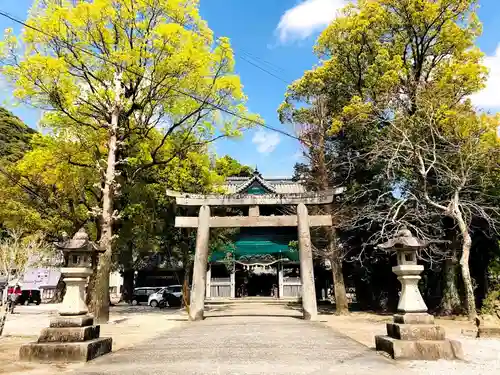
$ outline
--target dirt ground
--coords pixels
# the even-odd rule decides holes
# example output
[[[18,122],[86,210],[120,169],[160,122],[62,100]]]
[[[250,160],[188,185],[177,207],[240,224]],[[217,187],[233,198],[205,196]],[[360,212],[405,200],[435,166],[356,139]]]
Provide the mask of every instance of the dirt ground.
[[[450,374],[459,375],[485,375],[500,374],[500,339],[475,339],[476,330],[473,324],[462,317],[451,319],[436,318],[435,322],[445,328],[447,338],[457,340],[461,342],[465,357],[465,361],[403,361],[402,363],[408,370],[407,374],[429,375],[446,375]],[[392,315],[380,315],[362,312],[352,312],[348,316],[320,315],[322,322],[333,329],[344,334],[374,350],[375,344],[375,335],[386,335],[386,323],[392,321]]]
[[[327,315],[321,315],[320,318],[326,325],[339,331],[368,347],[375,348],[375,342],[374,337],[377,335],[386,335],[386,323],[392,322],[392,315],[382,315],[373,313],[361,312],[352,312],[347,316]],[[461,316],[454,319],[446,319],[436,318],[435,321],[438,325],[445,326],[447,337],[457,338],[461,336],[466,337],[470,337],[475,334],[475,326]]]
[[[106,337],[108,336],[113,338],[113,352],[135,345],[143,341],[158,335],[182,324],[182,317],[177,318],[172,315],[163,315],[155,313],[143,313],[130,316],[122,314],[111,317],[116,323],[101,325],[101,337]],[[50,364],[46,365],[42,364],[22,362],[18,361],[19,349],[22,344],[28,343],[37,340],[37,336],[10,336],[0,338],[0,374],[18,374],[33,375],[52,374],[64,372],[77,368],[83,364]]]
[[[475,339],[475,326],[464,318],[448,319],[437,318],[435,323],[445,327],[447,337],[461,342],[465,353],[466,361],[408,361],[403,364],[408,374],[429,375],[447,374],[462,375],[488,375],[500,373],[500,339]],[[113,351],[133,346],[139,343],[185,323],[186,318],[185,313],[173,312],[167,314],[158,309],[153,310],[122,307],[111,316],[112,324],[101,325],[101,337],[113,336]],[[362,312],[353,312],[345,316],[334,316],[331,311],[323,311],[319,318],[323,324],[374,350],[374,336],[386,334],[385,323],[392,321],[392,315],[384,315]],[[44,365],[18,362],[19,347],[23,344],[37,339],[39,327],[34,325],[32,329],[22,331],[31,333],[25,336],[0,337],[0,374],[27,375],[44,375],[67,372],[82,366],[81,364],[61,365]],[[265,312],[252,305],[239,312],[244,316],[257,315],[261,313],[265,315],[287,315],[300,312],[277,306],[265,306]],[[227,310],[209,312],[206,316],[230,315]],[[37,317],[28,318],[25,322],[30,322]],[[43,322],[43,327],[48,323]]]

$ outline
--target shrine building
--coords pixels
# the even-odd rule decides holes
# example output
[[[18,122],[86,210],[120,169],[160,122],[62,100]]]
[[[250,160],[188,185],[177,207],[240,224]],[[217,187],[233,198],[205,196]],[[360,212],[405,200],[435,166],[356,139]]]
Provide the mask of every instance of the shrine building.
[[[225,193],[202,195],[171,191],[167,191],[168,195],[176,198],[176,204],[180,206],[199,206],[199,217],[176,217],[176,227],[197,228],[197,235],[191,294],[190,317],[194,321],[203,318],[205,300],[223,298],[264,297],[301,300],[305,319],[315,319],[317,312],[313,261],[309,227],[332,226],[332,219],[330,215],[309,215],[307,206],[331,204],[335,195],[341,191],[309,192],[299,183],[291,179],[275,178],[265,178],[256,170],[251,177],[231,177],[227,179],[222,189]],[[210,228],[240,228],[229,234],[230,240],[209,252]]]
[[[301,287],[297,241],[297,229],[292,227],[241,227],[239,233],[233,234],[231,244],[220,247],[209,255],[209,261],[207,277],[206,298],[211,299],[224,298],[259,297],[271,297],[283,299],[298,299],[301,295]],[[306,192],[303,185],[291,179],[275,178],[265,179],[256,171],[252,177],[231,177],[227,179],[224,188],[228,195],[254,195],[277,194],[282,195],[295,194],[302,194]],[[276,216],[295,212],[284,206],[272,206],[248,206],[245,213],[249,216]]]

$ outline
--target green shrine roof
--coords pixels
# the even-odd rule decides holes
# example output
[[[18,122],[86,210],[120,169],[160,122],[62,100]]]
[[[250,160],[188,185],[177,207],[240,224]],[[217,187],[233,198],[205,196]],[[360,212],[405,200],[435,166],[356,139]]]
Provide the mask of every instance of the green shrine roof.
[[[299,260],[298,252],[289,246],[290,242],[296,240],[296,230],[277,228],[242,228],[240,234],[236,235],[232,244],[224,246],[211,254],[209,258],[209,262],[214,262],[221,261],[227,258],[229,252],[236,261],[244,263],[271,263],[279,259],[291,261],[295,262]],[[266,179],[256,170],[251,177],[231,177],[226,180],[225,188],[228,194],[248,194],[252,195],[273,194],[293,194],[305,192],[305,188],[299,183],[288,178],[274,178]]]
[[[306,191],[305,187],[300,183],[289,178],[265,178],[256,170],[252,177],[228,177],[225,183],[224,187],[228,194],[238,194],[242,193],[259,195],[271,193],[278,194],[290,194],[305,193]]]

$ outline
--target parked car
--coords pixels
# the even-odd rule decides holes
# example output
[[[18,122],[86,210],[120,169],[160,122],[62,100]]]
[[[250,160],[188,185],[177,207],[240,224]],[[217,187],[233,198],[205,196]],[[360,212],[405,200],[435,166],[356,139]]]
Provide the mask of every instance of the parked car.
[[[22,305],[28,305],[32,303],[39,305],[41,302],[41,295],[40,290],[22,290],[22,292],[17,301],[17,304]]]
[[[151,294],[156,292],[162,288],[160,287],[139,287],[134,289],[134,292],[131,300],[131,304],[135,306],[136,305],[138,305],[142,303],[147,303],[148,299]]]
[[[148,301],[148,305],[152,307],[158,307],[159,305],[162,301],[165,294],[165,293],[170,294],[171,294],[176,297],[176,298],[181,299],[182,295],[182,285],[170,285],[172,286],[165,287],[150,295]]]

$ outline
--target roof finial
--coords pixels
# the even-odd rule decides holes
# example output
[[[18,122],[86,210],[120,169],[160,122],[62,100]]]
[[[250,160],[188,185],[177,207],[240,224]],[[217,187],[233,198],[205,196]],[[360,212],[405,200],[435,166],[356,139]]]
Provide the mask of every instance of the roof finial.
[[[260,175],[260,171],[259,173],[258,168],[256,164],[255,169],[253,174],[256,175]]]

